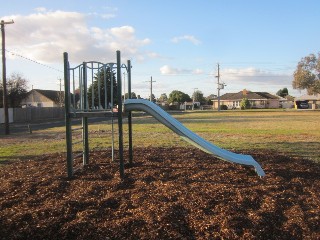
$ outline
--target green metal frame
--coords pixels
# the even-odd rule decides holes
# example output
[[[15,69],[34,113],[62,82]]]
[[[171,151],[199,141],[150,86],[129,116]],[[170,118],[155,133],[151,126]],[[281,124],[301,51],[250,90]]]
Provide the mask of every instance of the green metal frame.
[[[70,68],[68,57],[68,53],[63,53],[64,63],[64,75],[65,97],[65,113],[67,160],[67,171],[68,177],[72,177],[75,172],[74,165],[73,144],[78,143],[82,142],[82,152],[78,156],[82,155],[83,159],[82,164],[84,165],[89,164],[89,135],[88,118],[95,116],[107,116],[111,117],[112,123],[112,161],[114,157],[113,118],[117,117],[118,123],[119,149],[119,167],[120,177],[124,178],[123,140],[123,121],[122,92],[121,69],[125,68],[128,74],[129,98],[131,98],[131,63],[129,59],[127,65],[121,63],[121,56],[120,51],[116,51],[116,63],[109,63],[105,64],[98,62],[85,62],[73,68]],[[105,104],[104,109],[101,105],[101,100],[100,91],[98,91],[98,96],[94,96],[94,90],[92,93],[92,99],[91,108],[89,107],[88,96],[88,91],[87,87],[90,82],[88,79],[88,68],[91,72],[91,83],[92,85],[94,76],[93,71],[103,69],[105,89]],[[117,91],[118,113],[113,113],[113,72],[114,67],[117,71]],[[106,72],[106,68],[110,68],[111,74],[111,109],[108,109],[107,95]],[[129,130],[129,162],[132,163],[132,134],[131,111],[128,118]],[[79,107],[76,106],[75,91],[76,87],[75,73],[79,74],[78,78],[79,92],[80,92]],[[82,140],[77,142],[73,143],[72,133],[77,130],[82,130]],[[78,128],[72,128],[72,118],[82,118],[82,127]],[[97,97],[99,102],[97,109],[95,109],[94,102],[95,97]],[[100,90],[101,81],[98,78],[98,89]],[[71,103],[71,93],[73,93],[72,97],[73,101]],[[70,83],[72,87],[72,92],[70,88]],[[94,67],[95,63],[98,67]]]
[[[128,125],[129,143],[129,164],[132,164],[133,162],[133,150],[132,145],[133,147],[132,140],[132,113],[130,110],[128,113]],[[127,62],[128,84],[128,98],[130,99],[132,98],[131,85],[131,62],[129,59]]]

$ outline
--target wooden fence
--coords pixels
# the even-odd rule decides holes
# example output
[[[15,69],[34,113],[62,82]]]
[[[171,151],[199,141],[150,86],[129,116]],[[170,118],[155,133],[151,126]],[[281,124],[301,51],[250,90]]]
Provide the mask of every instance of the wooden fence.
[[[32,107],[28,108],[10,108],[9,111],[9,120],[10,122],[19,123],[28,122],[26,123],[34,122],[51,120],[58,119],[64,119],[64,108],[56,107]],[[4,113],[3,109],[0,109],[0,123],[4,123]]]

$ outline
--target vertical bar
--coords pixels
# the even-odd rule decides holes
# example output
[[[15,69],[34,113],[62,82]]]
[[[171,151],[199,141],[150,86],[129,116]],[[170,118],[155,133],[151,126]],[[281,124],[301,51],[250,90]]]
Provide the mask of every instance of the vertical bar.
[[[112,118],[112,161],[114,161],[114,117],[113,112],[114,100],[113,102],[114,94],[114,89],[113,85],[114,87],[113,80],[114,82],[113,74],[112,65],[109,70],[110,74],[110,93],[111,97],[110,95],[111,101],[110,99],[111,104]]]
[[[89,149],[88,132],[88,117],[82,117],[82,124],[83,130],[82,128],[83,144],[83,165],[89,164]]]
[[[111,67],[110,72],[111,86],[111,107],[113,113],[114,99],[114,86],[113,71]]]
[[[72,148],[72,144],[71,119],[69,114],[70,112],[69,91],[70,91],[69,78],[69,72],[68,53],[66,52],[63,53],[64,61],[64,75],[65,99],[65,115],[66,133],[66,137],[67,157],[67,171],[68,177],[72,177],[73,173],[73,167]]]
[[[129,164],[132,164],[133,160],[133,153],[132,136],[132,113],[130,110],[128,113],[128,123],[129,141]],[[129,59],[127,62],[128,84],[128,98],[130,99],[132,98],[131,87],[131,62]]]
[[[83,86],[83,70],[82,72],[83,68],[82,70],[80,65],[79,68],[79,77],[80,93],[80,109],[82,112],[84,108],[83,104],[84,106],[84,101]]]
[[[119,49],[116,53],[117,55],[117,82],[118,80],[117,88],[117,92],[118,112],[118,121],[119,141],[119,152],[120,162],[119,166],[120,176],[123,180],[124,176],[124,169],[123,150],[123,134],[122,115],[122,95],[121,88],[122,90],[121,83],[121,57]]]
[[[88,131],[88,117],[82,117],[83,136],[83,164],[85,165],[89,163],[89,150]],[[87,86],[87,66],[85,62],[83,64],[83,74],[84,92],[84,107],[85,111],[88,111]]]
[[[74,69],[72,70],[72,74],[73,88],[73,108],[76,109],[77,108],[76,104],[75,91],[75,82],[74,73]]]
[[[105,99],[104,103],[105,103],[104,109],[108,109],[108,96],[107,92],[108,94],[107,90],[108,88],[107,84],[106,69],[106,65],[104,65],[103,68],[103,72],[104,80],[103,78],[104,82],[103,80],[104,86],[104,93]]]
[[[101,107],[101,86],[100,75],[101,77],[100,68],[100,63],[98,63],[97,79],[98,87],[98,108],[100,111]]]
[[[89,103],[88,105],[87,90],[87,65],[84,61],[83,66],[82,73],[83,89],[83,108],[85,112],[86,110],[87,112],[88,108]]]
[[[112,163],[114,160],[114,119],[112,115],[111,121],[112,127],[111,125],[112,129],[112,134],[111,132],[112,136],[111,135],[112,138]]]
[[[91,82],[92,86],[91,84],[92,88],[92,100],[91,98],[92,102],[91,100],[92,104],[91,109],[94,109],[95,107],[94,101],[95,97],[94,91],[95,89],[94,90],[93,75],[93,62],[91,62]]]

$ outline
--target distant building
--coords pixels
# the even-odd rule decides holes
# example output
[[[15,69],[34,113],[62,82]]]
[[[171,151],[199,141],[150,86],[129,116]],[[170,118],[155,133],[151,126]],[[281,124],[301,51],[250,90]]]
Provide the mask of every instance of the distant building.
[[[241,102],[243,98],[247,98],[249,100],[251,108],[257,108],[261,109],[266,108],[279,108],[280,106],[280,97],[271,94],[266,92],[252,92],[245,89],[237,93],[227,93],[221,96],[220,97],[220,107],[221,105],[225,105],[230,109],[235,109],[240,108],[240,102]],[[212,100],[214,109],[218,109],[218,98],[216,98]]]
[[[295,98],[295,108],[297,108],[297,102],[302,101],[306,101],[308,104],[310,109],[319,109],[320,107],[320,94],[315,94],[317,95],[305,95]]]
[[[279,100],[280,104],[280,108],[294,108],[294,97],[293,97],[289,95],[288,95],[284,97],[280,97]]]
[[[24,107],[60,107],[64,106],[64,92],[57,91],[53,90],[46,90],[34,89],[29,92],[28,93],[26,98],[21,101],[21,105]]]

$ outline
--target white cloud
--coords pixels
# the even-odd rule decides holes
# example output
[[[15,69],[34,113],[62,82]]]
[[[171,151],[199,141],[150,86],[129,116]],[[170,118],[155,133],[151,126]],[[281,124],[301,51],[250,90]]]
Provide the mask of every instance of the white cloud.
[[[183,35],[185,36],[180,36],[172,38],[171,41],[175,43],[178,43],[183,40],[190,41],[192,44],[197,45],[201,44],[201,41],[199,40],[195,37],[191,35]]]
[[[165,65],[160,68],[160,73],[163,75],[174,75],[193,74],[197,75],[199,74],[203,74],[203,70],[199,69],[192,70],[188,69],[183,69],[171,67],[169,65]]]
[[[202,74],[205,72],[201,69],[198,68],[194,70],[191,72],[194,74]]]
[[[108,13],[110,14],[103,14],[99,15],[102,17],[100,18],[107,19],[115,18],[116,16],[117,15],[113,14]]]
[[[103,19],[111,19],[116,17],[116,14],[112,13],[105,13],[103,14],[95,12],[91,12],[93,13],[90,13],[87,15],[99,17]]]
[[[160,68],[160,73],[164,75],[173,74],[175,74],[179,71],[176,69],[172,68],[167,65],[165,65]]]
[[[221,74],[221,78],[225,82],[229,84],[242,84],[244,87],[249,86],[253,86],[256,88],[262,87],[267,85],[272,86],[286,87],[291,86],[292,80],[292,74],[284,73],[277,73],[270,71],[264,70],[257,68],[250,67],[248,68],[229,68],[221,69],[220,74]],[[260,90],[263,91],[263,89]]]
[[[46,10],[47,9],[43,7],[40,7],[33,9],[38,12],[45,12]]]
[[[96,26],[88,27],[87,20],[88,15],[75,12],[53,11],[47,11],[43,8],[37,10],[37,13],[25,16],[17,15],[5,17],[7,19],[14,19],[15,24],[6,29],[7,46],[8,50],[13,49],[18,49],[19,53],[24,56],[35,60],[48,63],[62,62],[62,52],[68,52],[71,61],[80,62],[84,61],[95,60],[104,62],[109,61],[114,61],[116,50],[120,50],[122,54],[122,58],[131,58],[143,59],[149,56],[140,49],[152,42],[148,38],[138,39],[135,34],[135,29],[131,26],[123,26],[104,29]]]

